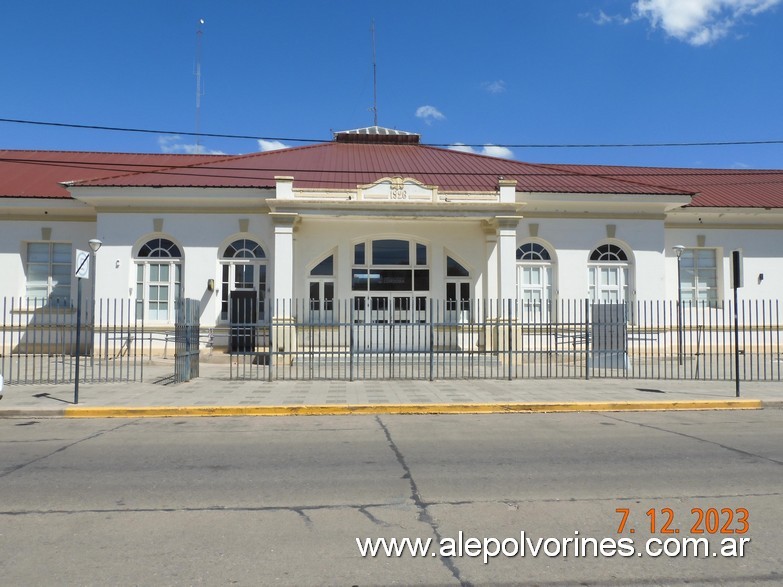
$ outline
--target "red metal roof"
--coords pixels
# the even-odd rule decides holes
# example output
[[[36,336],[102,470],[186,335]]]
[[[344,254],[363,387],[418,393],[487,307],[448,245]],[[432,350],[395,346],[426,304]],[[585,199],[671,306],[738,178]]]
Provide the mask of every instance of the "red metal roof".
[[[22,197],[70,199],[70,193],[59,183],[115,176],[121,173],[133,173],[141,171],[150,171],[175,165],[185,165],[217,158],[215,156],[168,154],[144,154],[88,152],[0,150],[0,197]]]
[[[551,164],[546,167],[556,170],[594,175],[639,182],[651,185],[659,185],[696,194],[689,206],[694,207],[738,207],[761,208],[783,208],[783,170],[717,169],[658,168],[611,166],[559,165]]]
[[[341,141],[246,155],[192,155],[25,151],[0,151],[0,197],[68,198],[69,194],[58,182],[77,182],[82,186],[161,187],[245,187],[262,188],[275,186],[275,176],[293,176],[296,188],[352,189],[387,176],[406,176],[446,191],[496,191],[499,178],[516,179],[519,192],[633,194],[696,194],[691,206],[783,208],[783,170],[736,170],[533,164],[414,144],[406,144],[396,140],[387,142]]]
[[[400,176],[411,177],[425,184],[434,185],[445,191],[496,191],[499,178],[517,179],[519,191],[561,192],[574,193],[671,194],[683,192],[665,187],[647,185],[637,181],[594,176],[576,172],[553,169],[545,166],[413,144],[332,142],[324,144],[224,158],[190,166],[174,167],[149,173],[136,173],[81,182],[84,186],[248,187],[271,187],[275,185],[274,176],[293,176],[295,187],[327,189],[355,189],[357,185],[370,184],[385,176]]]

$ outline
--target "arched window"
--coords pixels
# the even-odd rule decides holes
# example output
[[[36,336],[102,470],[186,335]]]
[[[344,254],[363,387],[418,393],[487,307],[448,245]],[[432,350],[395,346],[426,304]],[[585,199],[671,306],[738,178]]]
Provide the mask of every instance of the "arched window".
[[[517,262],[517,297],[522,304],[523,316],[524,321],[543,321],[548,319],[553,301],[553,267],[552,256],[545,246],[536,242],[528,242],[522,244],[517,250],[516,254]]]
[[[603,262],[627,262],[628,258],[626,253],[620,246],[609,243],[600,246],[593,250],[590,256],[590,261]]]
[[[140,247],[137,257],[140,258],[181,258],[181,253],[178,246],[170,240],[165,238],[156,238],[147,242]]]
[[[374,240],[355,243],[352,273],[352,288],[354,299],[355,320],[381,323],[389,323],[422,322],[426,320],[426,309],[430,286],[429,254],[427,245],[403,239],[374,239]]]
[[[602,302],[623,302],[628,300],[630,272],[629,256],[623,248],[616,244],[606,243],[595,248],[590,254],[588,266],[589,294],[591,301]]]
[[[171,322],[174,318],[174,305],[181,295],[182,283],[182,255],[178,246],[172,241],[166,238],[155,238],[148,241],[141,246],[136,256],[136,318],[150,321]]]
[[[238,239],[227,246],[223,256],[225,258],[265,258],[265,254],[261,246],[253,240],[245,239]]]
[[[516,255],[517,261],[551,261],[551,256],[548,250],[541,244],[533,242],[529,242],[522,245],[517,249]]]
[[[243,238],[232,241],[223,251],[221,261],[221,320],[236,324],[254,324],[264,320],[267,279],[267,262],[266,255],[261,245],[252,239]]]

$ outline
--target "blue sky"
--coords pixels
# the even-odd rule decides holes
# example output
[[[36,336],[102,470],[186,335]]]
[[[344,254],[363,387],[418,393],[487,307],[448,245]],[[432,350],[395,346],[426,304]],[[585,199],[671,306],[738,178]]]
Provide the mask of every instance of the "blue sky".
[[[0,8],[0,118],[186,132],[196,130],[196,31],[201,28],[201,68],[204,91],[199,117],[201,132],[279,138],[286,146],[302,145],[291,138],[330,140],[332,131],[368,126],[373,122],[371,22],[376,21],[379,125],[421,133],[426,144],[525,145],[783,140],[783,0],[488,0],[484,2],[453,0],[228,0],[135,0],[131,2],[8,0]],[[525,161],[698,167],[781,168],[783,144],[746,146],[646,148],[472,148]],[[0,122],[0,148],[160,152],[187,152],[196,148],[193,136],[68,129]],[[207,152],[246,153],[280,145],[249,139],[202,138],[200,146]]]

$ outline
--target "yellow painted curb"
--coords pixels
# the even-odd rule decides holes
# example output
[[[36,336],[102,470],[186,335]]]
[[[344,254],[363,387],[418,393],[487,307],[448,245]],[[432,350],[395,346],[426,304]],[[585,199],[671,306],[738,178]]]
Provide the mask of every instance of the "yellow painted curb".
[[[127,418],[150,417],[205,417],[228,416],[288,416],[402,414],[416,415],[439,414],[547,413],[564,412],[641,411],[762,409],[761,400],[740,400],[645,401],[525,403],[484,404],[476,403],[444,404],[379,404],[345,405],[251,406],[127,407],[70,407],[65,409],[64,416],[70,418]]]

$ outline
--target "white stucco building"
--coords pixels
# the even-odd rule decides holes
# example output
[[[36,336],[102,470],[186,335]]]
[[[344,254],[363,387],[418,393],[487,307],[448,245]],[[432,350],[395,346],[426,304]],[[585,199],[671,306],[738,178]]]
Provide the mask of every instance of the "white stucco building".
[[[424,146],[415,134],[374,127],[337,133],[331,143],[239,156],[146,155],[2,150],[0,170],[0,299],[74,297],[74,249],[88,249],[87,240],[100,238],[93,288],[96,298],[129,299],[148,325],[171,326],[175,296],[200,299],[202,326],[226,325],[249,299],[255,315],[241,319],[264,322],[276,301],[307,300],[310,311],[329,312],[333,300],[352,300],[357,319],[406,322],[420,320],[432,298],[457,306],[469,300],[515,299],[532,309],[571,299],[629,301],[685,299],[717,306],[730,296],[729,251],[744,251],[744,299],[778,299],[783,291],[783,171],[674,169],[532,164]],[[680,291],[674,245],[684,245]]]

